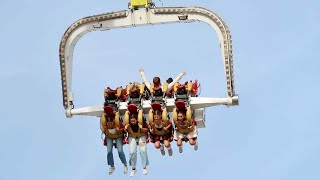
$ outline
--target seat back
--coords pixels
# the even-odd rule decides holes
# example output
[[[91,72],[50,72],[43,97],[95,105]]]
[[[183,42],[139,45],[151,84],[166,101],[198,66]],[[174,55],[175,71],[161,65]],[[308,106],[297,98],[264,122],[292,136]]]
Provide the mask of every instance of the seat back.
[[[179,85],[177,88],[177,94],[180,95],[187,94],[187,91],[185,85]]]
[[[153,88],[153,95],[156,96],[163,96],[163,93],[162,88],[158,87],[160,88]]]
[[[119,112],[115,112],[117,113],[112,116],[109,115],[105,113],[102,113],[101,117],[100,118],[100,128],[104,133],[107,129],[107,119],[108,117],[112,118],[115,123],[115,126],[119,128],[120,128],[120,123]]]

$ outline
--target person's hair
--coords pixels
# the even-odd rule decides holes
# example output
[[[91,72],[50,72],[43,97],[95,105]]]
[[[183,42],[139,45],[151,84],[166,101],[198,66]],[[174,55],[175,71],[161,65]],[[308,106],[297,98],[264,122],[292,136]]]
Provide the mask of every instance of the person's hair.
[[[131,90],[139,90],[140,88],[140,84],[138,82],[134,82],[133,84],[132,82]]]
[[[169,84],[174,81],[173,80],[170,76],[170,78],[168,78],[166,82]]]
[[[182,115],[186,116],[186,111],[182,110],[180,110],[176,113],[179,114],[184,114]]]
[[[114,120],[114,118],[109,116],[106,116],[106,122],[113,122]]]
[[[154,77],[153,80],[154,85],[155,84],[159,84],[161,80],[160,79],[159,77]]]
[[[131,113],[129,116],[130,121],[132,119],[138,119],[138,115],[135,113]]]

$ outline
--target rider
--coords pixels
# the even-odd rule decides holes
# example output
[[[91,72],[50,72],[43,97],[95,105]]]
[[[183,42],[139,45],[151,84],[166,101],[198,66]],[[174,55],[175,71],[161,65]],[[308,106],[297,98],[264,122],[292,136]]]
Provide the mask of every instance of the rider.
[[[142,171],[144,175],[147,175],[147,166],[149,163],[148,159],[146,143],[147,143],[148,131],[149,128],[147,123],[143,121],[143,125],[139,124],[138,121],[138,115],[135,113],[131,113],[129,116],[129,124],[126,125],[125,128],[128,132],[129,139],[130,153],[130,158],[129,163],[131,167],[132,165],[132,172],[131,170],[130,176],[134,176],[136,172],[137,154],[137,145],[139,145],[141,161],[142,161],[143,171]]]
[[[177,142],[177,146],[179,147],[179,151],[181,154],[183,150],[182,147],[182,141],[189,141],[190,145],[192,145],[194,146],[194,150],[197,150],[198,148],[197,137],[198,133],[196,125],[196,121],[193,119],[191,123],[188,122],[186,118],[186,112],[183,110],[179,110],[177,113],[177,124],[175,124],[174,140],[178,141]]]
[[[107,119],[106,120],[106,123],[102,123],[102,131],[105,135],[105,143],[107,147],[107,157],[108,165],[110,166],[109,171],[109,175],[111,175],[114,171],[115,170],[113,154],[113,147],[114,141],[118,152],[119,157],[121,161],[124,166],[124,174],[127,174],[128,168],[126,159],[125,155],[123,151],[123,147],[124,129],[125,127],[120,121],[118,126],[116,125],[114,117],[106,116],[104,112],[102,119],[103,118]]]
[[[176,82],[178,82],[185,74],[186,76],[186,72],[183,72],[179,74],[172,82],[168,84],[168,87],[167,92],[171,90]],[[147,80],[145,76],[144,69],[142,68],[140,68],[140,74],[142,78],[143,82],[150,91],[151,86],[149,82]],[[163,89],[163,87],[161,83],[161,79],[158,77],[154,77],[153,80],[154,88],[159,88]]]
[[[169,89],[166,95],[168,98],[172,98],[174,93],[174,88],[172,88],[169,92]],[[171,77],[169,78],[165,81],[169,84],[174,81],[173,80]]]
[[[150,124],[151,127],[150,132],[151,132],[150,137],[152,143],[154,143],[156,149],[160,149],[162,155],[165,155],[165,153],[163,145],[160,145],[160,142],[163,142],[164,145],[167,149],[170,157],[171,155],[172,157],[172,151],[170,143],[172,140],[172,124],[170,120],[164,121],[162,119],[162,112],[159,110],[155,110],[153,114],[153,120],[155,120],[151,123]]]

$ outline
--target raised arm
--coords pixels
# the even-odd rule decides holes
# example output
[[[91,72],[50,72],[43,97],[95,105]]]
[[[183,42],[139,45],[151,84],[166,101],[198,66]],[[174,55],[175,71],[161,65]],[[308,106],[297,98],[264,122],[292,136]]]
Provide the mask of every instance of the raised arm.
[[[174,84],[180,80],[185,74],[186,76],[186,72],[183,72],[179,74],[173,81],[174,82],[171,82],[168,86],[168,90],[166,91],[169,91],[173,88]]]
[[[140,68],[140,74],[142,78],[143,83],[147,86],[146,87],[150,90],[150,84],[147,80],[145,76],[144,69],[142,68]]]

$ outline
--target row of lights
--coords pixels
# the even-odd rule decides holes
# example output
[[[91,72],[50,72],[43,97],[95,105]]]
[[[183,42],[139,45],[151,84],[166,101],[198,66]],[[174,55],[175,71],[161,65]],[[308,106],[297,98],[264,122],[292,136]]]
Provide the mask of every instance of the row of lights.
[[[59,55],[60,59],[61,77],[62,84],[63,98],[63,103],[65,108],[69,107],[68,106],[68,103],[66,77],[66,71],[65,62],[66,59],[65,54],[65,46],[68,39],[70,35],[75,29],[81,25],[91,22],[95,21],[110,20],[112,19],[126,17],[127,15],[127,11],[122,11],[120,12],[116,12],[105,14],[98,15],[84,18],[81,19],[72,24],[67,30],[63,36],[60,45]]]

